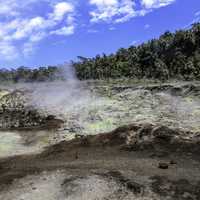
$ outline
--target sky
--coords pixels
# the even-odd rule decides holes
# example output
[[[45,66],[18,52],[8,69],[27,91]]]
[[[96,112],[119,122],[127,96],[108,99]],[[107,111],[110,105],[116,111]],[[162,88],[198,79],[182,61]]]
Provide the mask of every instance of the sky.
[[[116,52],[121,47],[127,48],[131,45],[138,45],[150,39],[157,38],[163,33],[168,30],[173,32],[179,29],[189,28],[191,24],[200,21],[200,0],[0,0],[0,68],[15,68],[20,66],[35,67],[50,65],[62,64],[71,60],[76,60],[77,56],[92,57],[104,53],[108,54]]]

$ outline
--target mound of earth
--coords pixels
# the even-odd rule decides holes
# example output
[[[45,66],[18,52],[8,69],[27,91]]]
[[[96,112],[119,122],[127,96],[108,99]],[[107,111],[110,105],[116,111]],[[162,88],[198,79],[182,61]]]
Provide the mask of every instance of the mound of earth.
[[[0,199],[14,200],[15,199],[56,199],[60,200],[69,199],[86,199],[90,200],[121,199],[153,199],[157,200],[162,199],[179,200],[186,199],[199,199],[200,191],[200,162],[199,157],[200,149],[199,145],[200,141],[199,133],[189,132],[179,129],[172,129],[165,126],[150,124],[132,124],[118,128],[111,132],[86,137],[80,136],[71,141],[65,141],[47,148],[45,151],[37,155],[25,155],[12,157],[0,160]]]

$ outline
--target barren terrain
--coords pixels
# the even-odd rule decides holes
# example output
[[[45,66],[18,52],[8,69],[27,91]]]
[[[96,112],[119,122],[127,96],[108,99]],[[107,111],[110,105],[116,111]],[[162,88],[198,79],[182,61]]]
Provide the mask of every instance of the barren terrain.
[[[80,199],[84,200],[109,199],[200,199],[200,167],[199,163],[200,143],[200,84],[196,82],[178,82],[161,84],[157,83],[137,83],[129,81],[120,81],[116,82],[80,82],[73,84],[69,87],[68,83],[55,83],[38,85],[21,85],[2,87],[0,102],[1,107],[0,124],[1,131],[0,136],[0,200],[34,200],[38,199],[57,200]]]

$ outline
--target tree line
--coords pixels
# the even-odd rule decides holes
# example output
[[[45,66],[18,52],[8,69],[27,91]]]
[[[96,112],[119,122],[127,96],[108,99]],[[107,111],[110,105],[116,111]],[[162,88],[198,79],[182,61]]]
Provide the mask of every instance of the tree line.
[[[59,79],[63,80],[64,79],[64,75],[63,77],[62,74],[60,67],[55,66],[41,67],[40,67],[36,69],[32,69],[27,67],[22,66],[16,69],[4,69],[6,68],[0,69],[0,83],[7,82],[12,82],[16,83],[21,82],[37,82],[54,81]]]
[[[76,68],[76,72],[79,79],[96,79],[119,78],[125,77],[128,78],[136,78],[141,79],[141,78],[165,80],[169,79],[196,80],[200,80],[200,23],[195,23],[197,24],[193,24],[191,28],[187,30],[179,30],[174,33],[167,31],[157,39],[153,39],[149,41],[138,46],[131,46],[128,48],[122,48],[118,50],[115,54],[105,55],[98,55],[93,58],[78,57],[78,61],[73,63],[74,67]]]
[[[200,23],[195,23],[189,30],[179,30],[174,33],[167,31],[157,39],[153,39],[138,46],[131,46],[128,48],[121,48],[114,54],[107,55],[105,54],[90,58],[78,56],[78,61],[72,61],[71,64],[75,69],[77,77],[81,80],[92,79],[126,78],[137,79],[157,79],[162,81],[170,79],[193,80],[200,80]],[[20,67],[17,69],[0,69],[0,82],[8,81],[17,82],[26,82],[64,80],[66,76],[62,74],[63,70],[62,67],[56,66],[50,66],[46,67],[40,67],[36,69],[33,69],[25,67]]]

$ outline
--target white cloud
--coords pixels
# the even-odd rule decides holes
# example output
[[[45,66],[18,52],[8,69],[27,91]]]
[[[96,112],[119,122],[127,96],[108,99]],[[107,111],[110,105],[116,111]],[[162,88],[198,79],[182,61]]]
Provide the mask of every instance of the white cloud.
[[[19,22],[15,28],[16,31],[14,33],[11,37],[12,39],[19,40],[27,37],[31,37],[33,32],[37,32],[38,30],[42,30],[44,28],[45,24],[45,19],[44,19],[41,17],[36,17],[31,19],[25,20],[23,20],[19,21]]]
[[[195,14],[196,17],[200,16],[200,11],[197,11]]]
[[[174,2],[176,0],[142,0],[142,4],[146,9],[157,8],[166,6]]]
[[[151,28],[150,27],[150,25],[149,24],[145,24],[144,28],[147,29]]]
[[[135,5],[133,1],[131,0],[91,0],[89,1],[90,5],[97,7],[92,11],[90,13],[91,17],[91,22],[97,22],[101,21],[112,22],[118,23],[126,21],[135,15],[134,6]]]
[[[93,8],[91,12],[90,10],[91,22],[101,22],[101,21],[109,23],[122,23],[127,21],[134,17],[140,16],[144,16],[148,13],[152,11],[154,9],[166,6],[176,1],[177,0],[141,0],[139,1],[141,9],[139,10],[136,9],[136,0],[89,0],[89,3]]]
[[[74,31],[75,27],[73,26],[70,26],[66,27],[62,27],[61,29],[57,29],[57,30],[51,32],[51,34],[58,35],[66,35],[66,36],[74,34]]]
[[[13,0],[9,0],[5,1],[4,0],[0,0],[0,15],[4,15],[5,13],[5,15],[14,16],[18,14],[18,13],[15,8],[17,7],[17,2]]]
[[[4,15],[8,18],[17,16],[21,15],[23,10],[28,7],[32,5],[31,4],[42,2],[52,2],[50,1],[54,2],[55,1],[56,3],[56,0],[0,0],[0,15]]]
[[[26,3],[18,4],[20,0],[6,0],[3,5],[3,1],[0,0],[0,6],[5,5],[4,9],[0,8],[0,17],[3,17],[6,19],[0,21],[1,30],[0,28],[0,56],[4,59],[8,59],[15,58],[23,54],[26,55],[30,55],[34,50],[37,44],[43,39],[53,34],[62,35],[66,36],[74,33],[75,25],[75,9],[73,4],[67,1],[58,2],[55,0],[27,0]],[[51,11],[50,13],[44,13],[44,16],[37,15],[37,13],[33,14],[36,16],[28,15],[24,16],[25,10],[30,8],[30,5],[35,4],[42,1],[44,1]],[[8,12],[5,18],[5,12],[11,8],[12,11],[11,14]],[[10,3],[10,7],[5,7]],[[21,7],[18,6],[21,5]]]
[[[99,31],[94,29],[90,29],[86,32],[93,34],[94,33],[98,33]]]
[[[57,4],[56,4],[54,8],[54,12],[50,15],[53,19],[54,20],[58,21],[62,20],[64,16],[68,13],[70,13],[74,12],[74,7],[71,3],[65,2],[61,2]]]
[[[138,44],[139,41],[137,40],[133,40],[135,41],[132,41],[130,45],[134,45],[133,46],[137,44]]]
[[[109,30],[112,31],[116,30],[116,28],[114,27],[109,27]]]
[[[23,47],[23,55],[26,57],[32,55],[33,51],[34,51],[34,47],[33,43],[29,42],[28,42],[24,44]]]
[[[0,43],[0,51],[1,59],[4,60],[2,59],[10,60],[14,59],[18,57],[18,53],[16,47],[10,43],[2,41]]]

